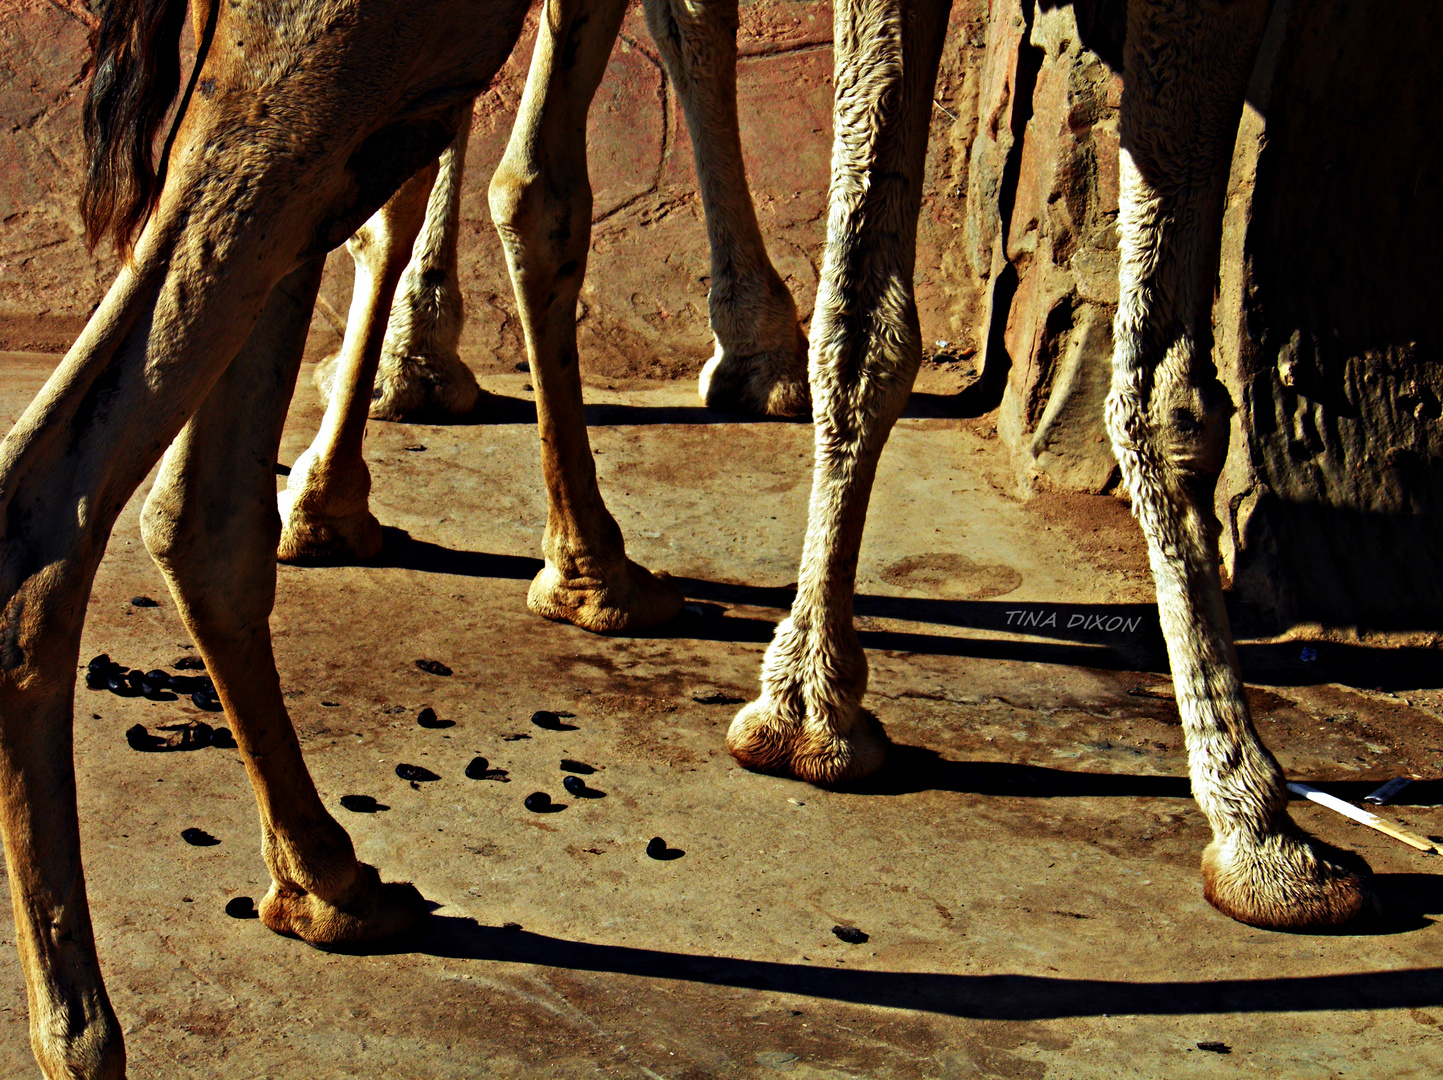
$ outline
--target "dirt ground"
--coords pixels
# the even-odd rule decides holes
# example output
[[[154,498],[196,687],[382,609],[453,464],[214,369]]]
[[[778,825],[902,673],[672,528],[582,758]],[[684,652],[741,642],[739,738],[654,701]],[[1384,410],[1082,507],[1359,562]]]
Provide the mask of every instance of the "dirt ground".
[[[1294,813],[1325,838],[1363,852],[1377,872],[1390,917],[1371,933],[1335,936],[1269,934],[1223,919],[1201,899],[1197,862],[1207,829],[1193,803],[1139,537],[1122,503],[1105,496],[1016,501],[989,421],[903,418],[885,454],[862,560],[857,611],[872,668],[870,702],[899,747],[886,773],[862,791],[829,792],[737,769],[722,745],[736,703],[754,693],[759,660],[794,580],[809,481],[810,425],[754,422],[702,410],[690,381],[597,384],[587,389],[602,487],[637,559],[680,577],[694,607],[664,633],[607,639],[534,618],[523,608],[545,514],[526,374],[486,376],[506,403],[499,420],[449,426],[372,424],[368,440],[376,512],[394,531],[375,566],[281,570],[274,625],[284,686],[318,787],[365,857],[438,904],[426,937],[382,956],[327,955],[225,913],[227,901],[266,889],[252,800],[234,749],[143,754],[127,746],[125,729],[203,715],[191,706],[77,690],[76,750],[86,867],[102,962],[137,1078],[754,1078],[1433,1077],[1442,1071],[1441,882],[1432,859],[1304,803]],[[1290,774],[1354,799],[1395,773],[1421,778],[1386,815],[1424,834],[1443,834],[1443,701],[1432,652],[1323,641],[1305,663],[1297,641],[1246,641],[1240,647],[1260,728]],[[80,659],[102,652],[139,668],[168,667],[192,648],[138,534],[143,488],[122,513],[96,584]],[[8,906],[0,917],[0,1076],[34,1076]],[[0,359],[0,424],[11,425],[57,358],[13,353]],[[320,421],[305,371],[280,457],[293,462]],[[561,789],[561,758],[591,763],[594,797],[572,798]],[[397,763],[421,765],[440,777],[414,786],[396,777]],[[386,809],[356,814],[340,807],[344,794],[371,795]],[[521,801],[541,789],[564,807],[533,815]],[[644,848],[658,834],[683,856],[658,862]],[[541,708],[561,714],[565,730],[543,730],[529,720]],[[465,778],[478,754],[507,781]],[[187,845],[185,828],[204,828],[219,844]],[[418,658],[443,660],[451,677],[418,671]],[[452,727],[418,727],[425,705]],[[833,926],[862,929],[864,943],[840,941]]]

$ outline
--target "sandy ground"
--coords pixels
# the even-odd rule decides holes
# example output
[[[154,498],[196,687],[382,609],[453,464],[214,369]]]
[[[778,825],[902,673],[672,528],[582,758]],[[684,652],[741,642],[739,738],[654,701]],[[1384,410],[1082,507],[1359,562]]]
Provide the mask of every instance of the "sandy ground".
[[[505,421],[438,427],[373,423],[368,440],[377,514],[394,529],[376,566],[281,570],[275,629],[283,683],[318,787],[365,857],[438,904],[426,937],[389,955],[329,956],[225,914],[227,900],[265,890],[252,801],[234,749],[145,754],[128,748],[124,730],[200,715],[192,706],[77,691],[76,750],[88,882],[104,968],[137,1078],[795,1077],[1433,1077],[1443,1072],[1440,878],[1434,860],[1303,803],[1299,821],[1370,859],[1391,914],[1373,933],[1332,937],[1267,933],[1225,920],[1202,901],[1197,866],[1207,827],[1192,802],[1138,534],[1120,503],[1108,497],[1015,500],[988,420],[902,419],[885,454],[862,560],[857,608],[872,667],[870,702],[899,746],[889,770],[863,791],[832,793],[736,769],[722,743],[737,701],[753,694],[759,660],[794,582],[809,480],[811,427],[717,416],[700,408],[690,383],[613,384],[588,390],[601,484],[636,559],[679,576],[695,607],[661,634],[608,639],[533,618],[523,606],[545,515],[526,375],[487,377],[510,401]],[[1296,641],[1251,641],[1241,647],[1260,728],[1291,774],[1354,799],[1398,772],[1423,777],[1387,815],[1422,833],[1443,833],[1439,675],[1427,652],[1322,642],[1306,663]],[[172,665],[191,645],[138,534],[142,489],[122,513],[96,584],[82,650],[143,668]],[[34,1076],[8,907],[0,918],[0,1076]],[[0,358],[0,425],[12,424],[57,358],[14,354]],[[280,457],[294,461],[320,420],[305,372]],[[590,762],[593,799],[563,792],[560,758]],[[467,780],[462,771],[479,754],[509,782]],[[387,809],[367,815],[340,808],[343,794],[371,795]],[[412,787],[393,771],[404,761],[441,777]],[[541,789],[565,808],[529,814],[521,800]],[[654,834],[685,854],[658,862],[643,852]],[[536,709],[561,712],[568,731],[532,726]],[[440,659],[455,671],[446,679],[417,670],[414,659]],[[220,843],[193,848],[179,834],[202,827]],[[864,930],[863,944],[839,941],[834,925]],[[424,705],[454,726],[418,727]]]

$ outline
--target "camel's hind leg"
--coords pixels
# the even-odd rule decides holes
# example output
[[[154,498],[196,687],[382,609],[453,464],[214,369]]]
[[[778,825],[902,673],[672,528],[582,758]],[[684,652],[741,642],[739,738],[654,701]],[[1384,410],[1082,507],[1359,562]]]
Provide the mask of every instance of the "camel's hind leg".
[[[490,185],[490,207],[507,254],[536,389],[542,463],[548,498],[548,517],[543,547],[546,564],[531,585],[527,603],[536,613],[598,632],[636,629],[664,622],[680,612],[682,594],[666,576],[653,573],[626,558],[621,532],[600,498],[584,417],[574,318],[589,248],[592,203],[585,152],[586,113],[609,57],[625,6],[623,0],[548,0],[520,112],[505,154]]]
[[[761,696],[738,713],[728,733],[728,748],[745,766],[787,772],[815,783],[836,783],[864,776],[882,765],[888,743],[878,724],[861,706],[867,675],[866,659],[852,625],[852,601],[858,556],[869,497],[882,447],[908,396],[921,359],[920,329],[912,291],[916,221],[919,212],[931,97],[949,7],[947,1],[853,0],[836,4],[835,128],[828,241],[811,336],[811,384],[815,395],[816,457],[808,526],[796,597],[789,618],[780,625],[764,659]]]
[[[379,554],[382,541],[381,527],[369,508],[370,474],[363,456],[363,441],[385,329],[382,320],[390,305],[424,215],[437,168],[434,162],[409,180],[346,244],[356,266],[353,298],[343,343],[334,366],[332,390],[320,428],[310,447],[295,462],[279,504],[284,523],[277,556],[284,562],[312,564],[361,561]]]
[[[458,277],[457,250],[462,189],[472,110],[467,108],[453,142],[441,156],[421,227],[391,306],[369,408],[371,419],[398,421],[455,417],[470,414],[482,393],[470,368],[460,360],[458,348],[465,315]],[[314,381],[324,401],[330,401],[340,353],[318,364]]]
[[[781,416],[798,416],[808,411],[807,346],[792,297],[768,258],[745,177],[736,106],[736,37],[738,17],[736,0],[707,0],[702,4],[671,0],[646,0],[645,9],[650,30],[681,98],[692,141],[711,250],[710,319],[717,351],[701,372],[699,390],[707,404]]]
[[[1212,363],[1210,321],[1226,177],[1243,95],[1268,7],[1262,0],[1221,5],[1179,0],[1138,2],[1130,9],[1122,112],[1121,291],[1108,425],[1132,506],[1146,536],[1188,750],[1193,791],[1215,834],[1203,857],[1205,896],[1222,911],[1249,924],[1290,929],[1339,925],[1368,906],[1367,868],[1360,859],[1319,844],[1291,822],[1282,772],[1252,727],[1220,586],[1214,490],[1226,453],[1231,404]]]
[[[142,515],[145,544],[167,579],[181,615],[201,651],[232,726],[258,801],[263,854],[274,881],[259,910],[267,927],[321,944],[346,945],[378,939],[412,928],[425,914],[422,898],[408,885],[382,885],[373,867],[357,862],[348,835],[321,805],[284,704],[272,651],[269,620],[275,594],[275,550],[281,527],[275,506],[273,463],[295,381],[323,261],[314,259],[279,284],[252,338],[167,453]]]

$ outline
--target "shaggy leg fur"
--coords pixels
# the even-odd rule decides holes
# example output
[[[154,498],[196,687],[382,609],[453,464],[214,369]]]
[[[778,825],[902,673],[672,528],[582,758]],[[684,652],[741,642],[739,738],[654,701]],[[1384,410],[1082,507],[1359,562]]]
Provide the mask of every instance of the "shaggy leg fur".
[[[465,317],[457,270],[457,247],[462,187],[472,111],[468,107],[453,143],[440,157],[439,170],[429,196],[424,223],[414,245],[391,307],[368,413],[371,419],[394,421],[419,421],[468,415],[482,394],[473,373],[459,357],[458,346]],[[317,366],[314,379],[323,401],[329,402],[340,357],[338,352]]]
[[[124,1075],[124,1045],[100,977],[80,864],[71,735],[75,675],[83,618],[94,574],[119,511],[251,337],[278,282],[349,235],[410,174],[445,147],[462,101],[493,75],[518,36],[526,4],[450,5],[417,0],[390,8],[376,3],[360,23],[334,4],[255,3],[217,5],[214,44],[203,65],[205,91],[192,98],[175,139],[164,190],[134,254],[74,346],[0,446],[0,815],[36,1056],[48,1080],[113,1080]],[[212,592],[199,594],[194,617],[261,779],[279,881],[318,891],[326,907],[302,913],[286,894],[267,899],[268,920],[324,940],[375,932],[406,904],[368,881],[343,839],[307,808],[299,768],[299,755],[286,747],[268,642],[253,607],[224,619],[207,609]],[[271,467],[280,407],[235,412],[268,430],[264,461],[255,460],[261,437],[235,440],[251,451],[211,478],[217,484]],[[238,580],[254,586],[254,559],[274,541],[273,492],[253,477],[242,497],[263,503],[271,527],[263,537],[224,535],[244,555]],[[281,334],[294,319],[271,308],[259,332]],[[320,841],[292,834],[315,828]],[[274,773],[261,761],[278,752]]]
[[[645,0],[647,22],[683,104],[694,152],[712,254],[709,306],[716,351],[700,376],[700,394],[709,406],[735,408],[778,416],[798,416],[808,412],[807,345],[791,296],[768,258],[746,182],[736,110],[736,0],[696,4],[673,0]]]
[[[1361,859],[1318,843],[1290,821],[1282,772],[1252,726],[1225,612],[1219,576],[1214,487],[1226,455],[1231,404],[1211,362],[1210,324],[1225,181],[1245,86],[1268,9],[1263,0],[1217,3],[1165,0],[1131,5],[1122,116],[1121,297],[1115,332],[1114,378],[1106,418],[1133,508],[1146,536],[1188,749],[1193,791],[1215,834],[1203,857],[1205,895],[1218,909],[1248,924],[1291,929],[1334,927],[1369,907],[1368,869]]]
[[[433,163],[408,181],[346,244],[355,264],[353,299],[344,340],[333,377],[339,392],[332,393],[320,428],[311,446],[296,460],[279,502],[284,524],[278,551],[279,560],[291,563],[320,564],[362,561],[379,553],[382,541],[381,526],[369,509],[370,473],[363,456],[363,438],[381,351],[382,314],[389,310],[405,258],[420,228],[436,167]]]
[[[866,510],[880,452],[906,401],[921,358],[920,330],[912,290],[916,221],[919,212],[930,102],[948,11],[948,3],[854,2],[835,8],[836,75],[835,126],[828,243],[812,329],[811,382],[816,398],[816,458],[807,534],[792,615],[779,628],[764,660],[761,697],[738,713],[728,733],[728,747],[737,760],[748,767],[785,772],[816,783],[833,784],[865,776],[882,765],[888,744],[879,724],[861,706],[867,675],[866,661],[852,625],[852,596]]]
[[[415,927],[426,915],[423,898],[409,885],[382,885],[374,869],[356,861],[349,837],[322,805],[305,765],[283,700],[268,627],[275,591],[275,549],[281,526],[273,500],[275,455],[296,376],[323,263],[318,258],[279,284],[253,336],[167,453],[143,513],[142,529],[147,547],[167,579],[178,608],[212,675],[255,791],[260,816],[263,854],[274,881],[259,910],[267,927],[322,945],[354,945],[395,935]]]
[[[618,0],[549,0],[516,126],[490,188],[490,207],[508,257],[535,385],[543,468],[548,495],[548,518],[543,547],[546,564],[529,588],[528,605],[536,613],[598,632],[644,628],[669,620],[680,611],[683,596],[667,576],[650,572],[627,558],[620,531],[601,499],[586,431],[577,358],[575,312],[589,247],[592,199],[586,169],[584,130],[587,110],[606,65],[625,5]]]

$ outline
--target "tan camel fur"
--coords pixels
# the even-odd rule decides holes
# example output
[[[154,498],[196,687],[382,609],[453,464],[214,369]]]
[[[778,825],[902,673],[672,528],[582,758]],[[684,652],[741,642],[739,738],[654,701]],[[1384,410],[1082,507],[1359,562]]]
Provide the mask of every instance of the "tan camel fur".
[[[296,564],[364,561],[380,551],[381,528],[368,508],[369,478],[360,446],[367,406],[371,418],[394,419],[463,414],[475,407],[478,393],[474,378],[456,356],[462,320],[456,253],[465,144],[465,129],[444,155],[420,236],[379,247],[351,248],[356,261],[355,292],[341,352],[318,367],[316,379],[328,408],[317,439],[295,464],[281,502],[283,529],[279,558]],[[710,314],[717,349],[700,376],[701,397],[710,405],[781,415],[801,415],[809,406],[805,367],[807,346],[792,299],[766,253],[744,173],[735,97],[737,9],[733,2],[689,6],[665,0],[646,0],[646,16],[689,123],[712,254]],[[559,567],[547,564],[544,585],[531,593],[532,610],[595,630],[639,629],[675,614],[674,605],[646,601],[638,612],[620,609],[626,600],[609,596],[606,604],[576,602],[574,585],[563,594],[555,585]],[[527,338],[532,371],[557,371],[574,355],[574,335]],[[513,161],[543,135],[539,125],[565,121],[564,109],[522,109],[507,156]],[[559,186],[577,196],[587,188],[584,157],[571,154],[555,158]],[[552,525],[564,521],[578,498],[564,487],[572,477],[563,469],[547,487]],[[517,287],[523,320],[538,326],[554,316],[530,309],[539,294]],[[401,282],[381,344],[379,326],[400,275]],[[585,446],[584,430],[567,432],[568,446]],[[589,219],[571,247],[589,247]],[[584,531],[571,523],[547,531],[563,534]],[[537,380],[541,397],[559,376]],[[572,314],[574,302],[554,297]]]
[[[1215,834],[1203,857],[1204,894],[1220,910],[1249,924],[1292,929],[1335,926],[1372,907],[1366,863],[1304,834],[1288,816],[1283,774],[1251,723],[1223,604],[1212,493],[1226,454],[1231,403],[1212,363],[1210,317],[1217,272],[1224,187],[1245,89],[1268,11],[1267,0],[1134,0],[1129,9],[1122,109],[1121,296],[1107,424],[1136,517],[1146,536],[1187,745],[1193,791]],[[868,667],[852,623],[852,596],[866,508],[881,448],[909,393],[922,353],[911,276],[931,89],[946,20],[946,0],[837,0],[833,163],[827,250],[810,337],[816,457],[810,516],[794,605],[765,655],[760,697],[738,712],[727,741],[740,763],[829,785],[854,780],[880,768],[888,746],[882,727],[862,706]]]

